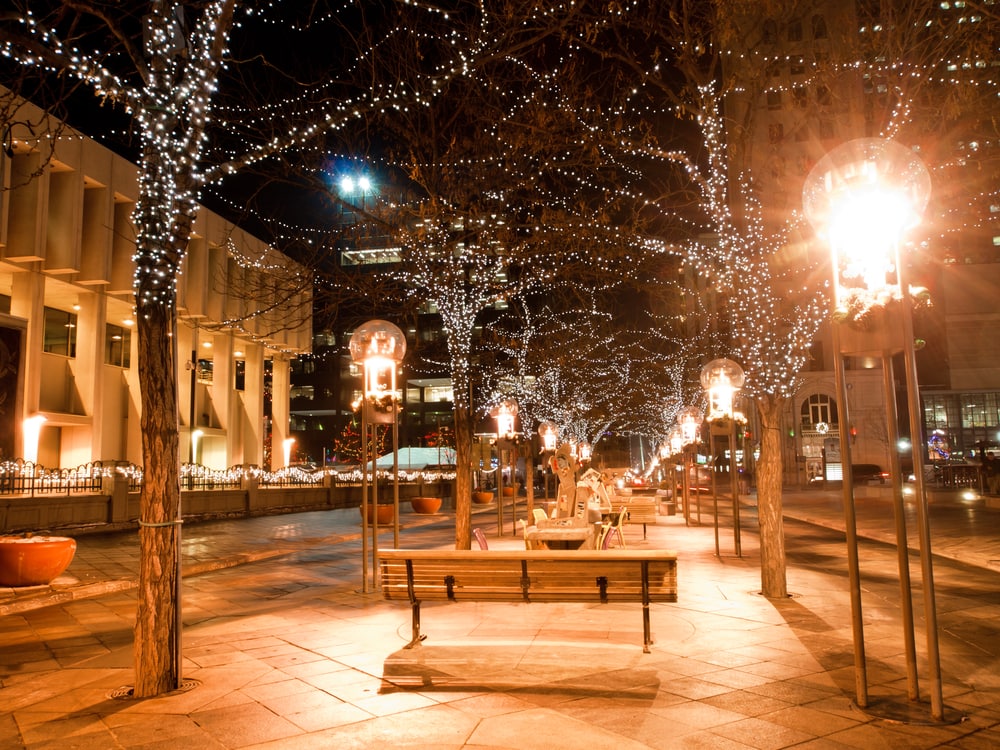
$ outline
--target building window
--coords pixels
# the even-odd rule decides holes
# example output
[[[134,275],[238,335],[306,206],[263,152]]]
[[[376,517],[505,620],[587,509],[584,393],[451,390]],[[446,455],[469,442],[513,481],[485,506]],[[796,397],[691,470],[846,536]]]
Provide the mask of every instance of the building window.
[[[772,19],[766,19],[763,25],[763,41],[767,44],[774,44],[777,38],[777,23]]]
[[[801,108],[806,108],[808,100],[807,89],[805,86],[794,86],[792,91],[793,101],[796,107]]]
[[[831,99],[830,89],[824,85],[818,85],[816,91],[817,102],[821,105],[830,105]]]
[[[74,358],[76,354],[76,340],[77,314],[46,307],[44,307],[44,324],[43,351]]]
[[[812,34],[814,40],[826,39],[828,36],[826,21],[824,16],[820,14],[817,14],[812,17]]]
[[[788,29],[788,42],[797,42],[802,41],[803,33],[802,24],[800,20],[793,20],[789,22]]]
[[[245,360],[239,359],[234,361],[234,388],[238,391],[245,391],[246,371],[246,364]]]
[[[836,402],[825,394],[813,394],[802,404],[800,416],[802,428],[806,430],[815,430],[817,425],[826,425],[829,430],[833,430],[839,423]]]
[[[784,139],[784,135],[783,124],[779,123],[773,123],[769,125],[769,141],[773,144],[780,144]]]
[[[107,324],[105,339],[105,363],[111,365],[123,368],[130,368],[131,332],[128,328]]]
[[[780,110],[782,107],[782,97],[780,91],[773,90],[768,90],[766,97],[768,110]]]

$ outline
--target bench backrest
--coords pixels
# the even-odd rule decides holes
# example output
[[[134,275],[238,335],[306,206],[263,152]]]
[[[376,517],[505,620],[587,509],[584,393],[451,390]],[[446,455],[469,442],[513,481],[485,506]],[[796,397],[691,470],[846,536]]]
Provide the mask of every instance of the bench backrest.
[[[628,496],[616,495],[612,498],[615,508],[624,506],[629,513],[625,523],[655,523],[658,515],[658,498],[650,496]]]
[[[612,550],[592,551],[562,550],[508,550],[486,551],[460,550],[396,550],[380,551],[379,566],[383,597],[390,600],[422,601],[429,600],[517,601],[677,602],[676,552],[660,550]]]

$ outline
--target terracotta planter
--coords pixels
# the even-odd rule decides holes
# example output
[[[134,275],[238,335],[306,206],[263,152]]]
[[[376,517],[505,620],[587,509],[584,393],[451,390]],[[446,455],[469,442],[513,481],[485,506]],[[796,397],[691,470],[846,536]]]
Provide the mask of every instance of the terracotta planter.
[[[73,559],[76,549],[76,540],[67,537],[34,536],[30,537],[0,537],[0,585],[16,587],[48,584],[67,568]]]
[[[474,491],[472,495],[473,502],[479,504],[488,504],[493,502],[494,496],[492,492],[484,491]]]
[[[502,488],[503,496],[506,497],[514,497],[519,489],[519,484],[514,486],[505,486]]]
[[[438,497],[420,496],[411,498],[411,505],[414,512],[420,514],[433,514],[438,512],[442,504],[442,498]]]
[[[376,521],[379,526],[386,526],[392,524],[394,517],[394,506],[387,504],[378,504],[376,507]],[[362,505],[359,510],[363,520],[367,521],[366,510],[366,506]]]

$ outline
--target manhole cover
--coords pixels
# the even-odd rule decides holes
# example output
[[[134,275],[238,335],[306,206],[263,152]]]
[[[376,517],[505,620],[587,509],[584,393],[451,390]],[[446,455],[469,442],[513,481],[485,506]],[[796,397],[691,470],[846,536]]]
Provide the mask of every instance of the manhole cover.
[[[134,686],[130,685],[126,685],[109,692],[108,697],[113,700],[131,700],[135,699],[134,692]],[[157,697],[167,696],[185,693],[199,686],[201,682],[191,679],[184,679],[181,683],[180,687],[174,690]]]

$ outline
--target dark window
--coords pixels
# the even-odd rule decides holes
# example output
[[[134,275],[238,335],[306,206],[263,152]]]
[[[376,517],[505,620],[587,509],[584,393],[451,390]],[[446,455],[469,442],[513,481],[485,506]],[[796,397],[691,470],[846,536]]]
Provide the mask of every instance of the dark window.
[[[234,365],[234,386],[236,391],[245,391],[246,369],[246,364],[245,360],[235,360]]]
[[[772,19],[766,19],[763,25],[763,42],[769,44],[773,44],[777,38],[777,23]]]
[[[767,106],[769,110],[780,110],[782,107],[782,100],[781,91],[767,91]]]
[[[795,86],[792,91],[794,104],[800,108],[805,108],[807,105],[808,96],[806,86]]]
[[[788,41],[793,42],[797,42],[802,41],[803,35],[802,23],[798,20],[789,21],[788,30]]]
[[[774,123],[769,125],[769,139],[772,144],[777,144],[783,141],[784,135],[783,124],[779,123]]]
[[[44,326],[43,351],[70,357],[75,357],[76,341],[77,315],[73,313],[46,307],[44,311]]]
[[[827,27],[824,16],[820,14],[817,14],[812,17],[812,34],[814,40],[825,39],[828,37]]]
[[[824,85],[818,85],[816,91],[817,102],[822,105],[829,105],[831,102],[831,96],[830,89]]]
[[[105,340],[105,363],[111,365],[124,368],[130,368],[130,362],[131,332],[128,328],[107,324]]]

